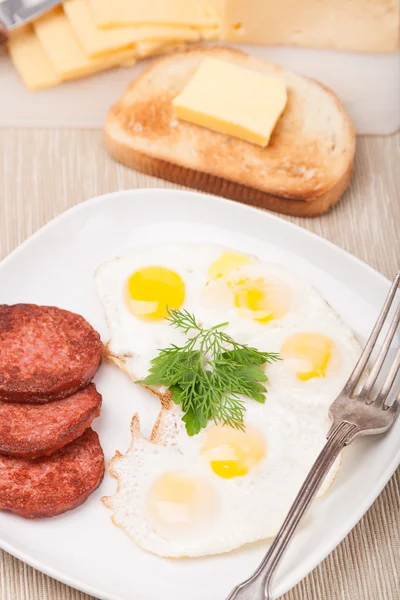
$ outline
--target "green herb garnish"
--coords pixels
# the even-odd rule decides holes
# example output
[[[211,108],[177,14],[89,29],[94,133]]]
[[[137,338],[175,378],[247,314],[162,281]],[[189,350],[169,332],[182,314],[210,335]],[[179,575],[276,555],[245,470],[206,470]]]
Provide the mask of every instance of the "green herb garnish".
[[[280,359],[277,353],[261,352],[255,348],[235,342],[232,338],[221,330],[229,323],[222,323],[208,329],[203,329],[196,321],[195,316],[185,310],[170,310],[168,319],[173,327],[181,330],[187,335],[193,331],[193,336],[189,337],[185,345],[181,347],[174,345],[164,349],[151,362],[150,374],[143,380],[136,383],[148,385],[164,385],[171,391],[174,402],[181,405],[184,413],[183,421],[190,436],[196,434],[207,425],[209,420],[243,430],[244,424],[245,403],[240,395],[246,396],[261,403],[265,402],[266,389],[263,384],[268,380],[263,368],[265,364]]]

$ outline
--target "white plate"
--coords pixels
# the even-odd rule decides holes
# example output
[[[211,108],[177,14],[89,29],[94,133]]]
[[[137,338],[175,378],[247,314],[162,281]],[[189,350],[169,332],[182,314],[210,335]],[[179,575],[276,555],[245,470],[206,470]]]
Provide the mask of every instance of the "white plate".
[[[388,289],[388,281],[363,263],[324,240],[272,215],[229,201],[197,193],[146,189],[109,194],[76,206],[47,225],[6,259],[0,267],[0,299],[1,303],[30,302],[56,305],[81,313],[106,337],[105,323],[94,291],[93,272],[99,263],[133,246],[170,241],[196,241],[216,243],[256,254],[266,260],[282,263],[298,271],[314,284],[354,330],[362,344],[371,328]],[[80,508],[61,516],[46,520],[28,521],[6,512],[0,514],[0,544],[3,549],[51,576],[103,600],[224,600],[234,585],[250,574],[267,548],[267,543],[261,543],[221,556],[190,560],[161,559],[139,549],[123,532],[111,524],[110,511],[100,503],[100,497],[115,489],[115,481],[107,476],[99,490]],[[359,440],[345,452],[343,467],[328,496],[315,504],[284,560],[275,581],[274,594],[280,597],[326,557],[363,515],[392,475],[400,461],[400,421],[386,436]],[[97,384],[104,397],[103,411],[95,426],[100,436],[108,460],[116,449],[126,450],[129,440],[129,420],[136,410],[147,415],[145,426],[149,428],[157,413],[158,401],[145,391],[133,386],[123,374],[111,366],[103,366],[97,377]]]

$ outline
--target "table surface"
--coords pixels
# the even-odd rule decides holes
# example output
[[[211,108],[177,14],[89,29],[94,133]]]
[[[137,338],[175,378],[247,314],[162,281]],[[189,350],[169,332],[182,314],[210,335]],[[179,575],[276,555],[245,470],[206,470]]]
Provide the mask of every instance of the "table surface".
[[[103,150],[101,132],[88,130],[38,129],[2,129],[0,135],[0,260],[32,233],[52,218],[73,205],[91,197],[111,191],[140,187],[179,187],[135,172],[113,162]],[[358,137],[355,174],[349,189],[338,206],[325,215],[314,219],[286,218],[348,250],[391,279],[400,266],[400,134],[389,137]],[[324,562],[297,586],[284,596],[284,600],[394,600],[400,596],[400,468],[369,511],[349,535]],[[72,589],[36,571],[0,550],[0,600],[91,600],[87,595]]]

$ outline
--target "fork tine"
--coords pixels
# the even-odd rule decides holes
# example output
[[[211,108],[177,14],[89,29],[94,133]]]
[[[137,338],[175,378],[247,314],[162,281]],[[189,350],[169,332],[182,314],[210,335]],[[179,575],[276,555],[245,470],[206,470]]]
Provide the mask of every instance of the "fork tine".
[[[400,283],[400,270],[396,275],[382,309],[360,357],[345,386],[344,390],[347,394],[351,395],[361,376],[366,366],[374,348],[377,340],[380,334],[393,301]]]
[[[400,321],[400,303],[399,303],[392,322],[386,335],[383,343],[376,360],[366,381],[358,397],[359,401],[367,400],[369,395],[370,394],[380,372],[386,357]]]
[[[375,400],[375,403],[379,406],[385,406],[387,398],[390,392],[397,375],[400,370],[400,347],[397,352],[396,356],[383,385],[380,391]]]

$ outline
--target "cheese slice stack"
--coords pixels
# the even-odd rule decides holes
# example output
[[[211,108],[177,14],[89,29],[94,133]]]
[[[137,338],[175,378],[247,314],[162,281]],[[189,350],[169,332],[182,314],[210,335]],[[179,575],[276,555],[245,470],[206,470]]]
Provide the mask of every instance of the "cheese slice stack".
[[[15,35],[9,45],[9,49],[10,55],[15,67],[28,89],[35,90],[55,85],[61,82],[61,78],[58,75],[55,68],[40,42],[30,26],[26,26]]]
[[[192,6],[192,10],[185,9],[183,23],[177,23],[175,17],[168,20],[162,19],[162,9],[154,22],[140,22],[130,23],[128,17],[132,15],[127,11],[127,19],[120,26],[110,29],[97,27],[96,18],[107,7],[115,7],[114,0],[108,0],[93,6],[91,0],[67,0],[61,8],[57,8],[38,19],[32,26],[27,26],[15,32],[8,44],[10,55],[16,69],[28,89],[35,90],[51,86],[67,80],[88,75],[111,68],[118,65],[133,66],[138,59],[175,49],[186,42],[192,42],[213,37],[217,22],[211,18],[198,18],[197,0],[185,0],[188,6]],[[150,4],[160,4],[160,0],[150,0]],[[140,2],[131,4],[139,6]]]
[[[51,86],[66,80],[87,75],[119,65],[132,66],[138,59],[171,50],[186,43],[212,39],[272,45],[293,45],[334,48],[358,51],[389,52],[397,50],[399,43],[400,4],[398,0],[327,0],[316,2],[312,0],[190,0],[65,0],[61,8],[57,8],[14,34],[8,44],[12,61],[26,86],[33,90]]]
[[[78,40],[89,57],[93,58],[128,48],[133,49],[138,42],[149,41],[167,42],[172,41],[197,41],[201,39],[201,31],[193,27],[182,26],[172,27],[168,25],[150,25],[124,26],[111,29],[101,29],[97,27],[90,6],[89,0],[70,0],[64,4],[64,10]]]

